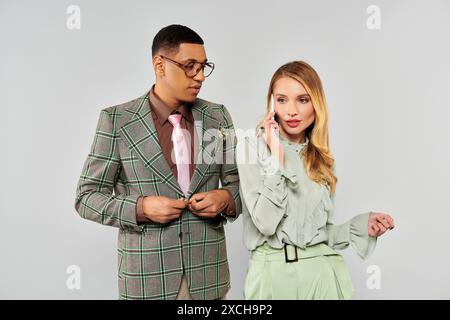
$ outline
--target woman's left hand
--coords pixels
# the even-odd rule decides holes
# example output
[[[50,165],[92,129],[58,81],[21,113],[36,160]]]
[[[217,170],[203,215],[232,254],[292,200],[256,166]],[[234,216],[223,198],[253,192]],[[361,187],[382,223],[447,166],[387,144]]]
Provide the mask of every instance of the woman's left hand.
[[[369,236],[373,237],[377,237],[382,235],[383,234],[388,230],[390,230],[394,228],[394,219],[388,214],[381,213],[375,212],[371,212],[369,216],[368,227],[368,232]]]

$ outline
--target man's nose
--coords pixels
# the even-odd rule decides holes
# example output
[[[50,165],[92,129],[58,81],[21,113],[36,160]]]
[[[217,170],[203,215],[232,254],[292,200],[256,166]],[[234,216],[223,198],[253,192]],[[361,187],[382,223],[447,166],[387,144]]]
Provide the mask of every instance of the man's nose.
[[[204,71],[202,68],[193,79],[197,81],[203,82],[205,80]]]

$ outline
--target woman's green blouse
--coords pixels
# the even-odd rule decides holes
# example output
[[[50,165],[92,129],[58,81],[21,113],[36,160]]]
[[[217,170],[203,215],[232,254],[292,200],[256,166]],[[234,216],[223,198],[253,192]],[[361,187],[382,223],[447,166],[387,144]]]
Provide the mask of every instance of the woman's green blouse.
[[[280,133],[280,141],[283,145],[285,150],[285,159],[284,168],[279,167],[277,158],[273,157],[262,136],[246,136],[238,140],[236,148],[236,158],[240,181],[240,194],[243,206],[244,243],[248,249],[252,250],[266,242],[273,248],[282,248],[285,243],[295,245],[302,248],[324,242],[334,249],[343,249],[352,244],[359,256],[364,260],[372,253],[376,245],[377,238],[368,235],[368,220],[370,212],[358,214],[344,224],[335,225],[333,215],[334,197],[330,196],[329,186],[312,181],[307,175],[301,151],[309,142],[308,138],[305,143],[292,143]]]

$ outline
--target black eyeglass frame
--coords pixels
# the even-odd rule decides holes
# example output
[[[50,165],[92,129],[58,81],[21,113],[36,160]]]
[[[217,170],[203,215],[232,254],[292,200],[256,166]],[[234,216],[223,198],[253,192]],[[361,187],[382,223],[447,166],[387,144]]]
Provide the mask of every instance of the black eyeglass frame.
[[[160,57],[169,61],[173,63],[182,69],[187,77],[192,78],[196,76],[200,71],[201,70],[205,71],[205,66],[209,67],[211,71],[207,74],[204,73],[205,78],[206,77],[210,76],[213,71],[216,65],[212,62],[203,62],[203,63],[196,61],[190,61],[184,64],[183,64],[165,56],[161,55],[160,56]],[[187,67],[190,63],[194,63],[193,67],[191,68]],[[194,74],[188,74],[192,69],[196,73]],[[196,65],[200,65],[201,66],[197,68],[197,72],[195,68]]]

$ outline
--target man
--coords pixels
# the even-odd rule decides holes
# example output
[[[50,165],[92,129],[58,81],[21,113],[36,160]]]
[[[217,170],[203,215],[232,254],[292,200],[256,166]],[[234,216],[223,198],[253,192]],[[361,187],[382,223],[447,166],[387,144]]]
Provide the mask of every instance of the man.
[[[100,114],[95,136],[89,155],[84,165],[77,189],[75,207],[81,217],[103,224],[119,228],[118,245],[118,261],[119,299],[223,299],[230,288],[230,280],[223,223],[235,220],[241,212],[238,172],[234,160],[236,138],[231,116],[224,106],[197,98],[203,82],[213,69],[215,64],[207,61],[203,40],[196,32],[182,25],[170,25],[160,30],[153,40],[152,49],[152,59],[156,80],[150,91],[135,100],[119,105],[103,109]],[[222,185],[219,189],[219,179]]]

